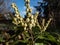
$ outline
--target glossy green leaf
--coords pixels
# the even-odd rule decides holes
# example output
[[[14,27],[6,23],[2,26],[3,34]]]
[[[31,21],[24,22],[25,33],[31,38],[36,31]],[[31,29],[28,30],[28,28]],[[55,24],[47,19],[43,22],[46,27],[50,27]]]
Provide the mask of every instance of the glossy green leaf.
[[[35,45],[45,45],[42,43],[35,43]]]
[[[56,42],[56,40],[54,36],[50,35],[48,35],[48,39],[51,41]]]
[[[38,37],[39,39],[43,39],[45,38],[41,35],[39,35]]]

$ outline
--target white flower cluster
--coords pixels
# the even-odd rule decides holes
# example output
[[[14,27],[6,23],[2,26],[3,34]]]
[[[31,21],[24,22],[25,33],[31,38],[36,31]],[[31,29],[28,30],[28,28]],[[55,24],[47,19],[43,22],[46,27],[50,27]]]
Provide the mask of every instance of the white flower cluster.
[[[51,17],[46,24],[46,27],[45,25],[43,31],[45,31],[49,25],[52,19]]]
[[[23,22],[23,19],[20,15],[17,7],[15,3],[12,3],[11,7],[12,5],[12,9],[13,7],[15,12],[15,16],[13,22],[13,23],[17,25]]]
[[[34,23],[36,23],[37,15],[38,15],[37,12],[35,16],[33,15],[32,15],[31,11],[32,13],[32,9],[30,7],[30,0],[25,0],[25,5],[27,9],[26,10],[26,17],[27,15],[26,21],[28,25],[29,29],[32,29],[33,26],[34,28],[36,24]]]
[[[26,11],[26,15],[27,17],[25,21],[19,14],[18,9],[15,3],[12,3],[12,7],[14,8],[15,13],[16,13],[14,18],[13,23],[17,25],[20,24],[24,27],[24,30],[27,30],[27,28],[32,29],[32,27],[35,27],[37,20],[36,22],[38,14],[38,13],[37,11],[35,15],[33,15],[31,14],[32,10],[30,7],[30,0],[25,0]]]
[[[19,12],[17,7],[15,3],[11,3],[13,4],[11,5],[14,9],[16,14],[19,15]]]
[[[13,21],[14,24],[18,25],[21,24],[21,26],[23,26],[24,27],[24,30],[27,30],[27,29],[32,29],[32,27],[38,26],[40,28],[41,31],[45,31],[47,28],[52,19],[49,19],[47,23],[45,23],[45,19],[42,19],[42,26],[41,25],[39,25],[37,17],[38,17],[39,14],[39,12],[36,12],[36,14],[35,15],[32,15],[31,11],[32,12],[32,9],[30,8],[30,0],[25,0],[25,6],[26,6],[26,18],[24,19],[20,16],[17,6],[15,5],[15,3],[12,3],[12,6],[14,8],[16,14],[15,14],[15,16]],[[25,20],[25,19],[27,19]]]

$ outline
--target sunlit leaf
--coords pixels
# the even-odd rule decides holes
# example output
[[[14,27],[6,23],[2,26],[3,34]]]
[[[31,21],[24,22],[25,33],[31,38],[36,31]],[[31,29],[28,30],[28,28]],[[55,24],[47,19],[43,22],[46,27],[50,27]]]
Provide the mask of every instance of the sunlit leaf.
[[[35,43],[35,45],[45,45],[42,43]]]

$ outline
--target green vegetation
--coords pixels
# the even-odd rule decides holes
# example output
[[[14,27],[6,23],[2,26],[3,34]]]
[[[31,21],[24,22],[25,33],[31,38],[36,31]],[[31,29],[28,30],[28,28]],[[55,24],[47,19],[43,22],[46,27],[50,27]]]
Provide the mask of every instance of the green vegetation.
[[[12,28],[11,29],[13,30],[3,31],[5,30],[0,30],[0,44],[5,45],[60,45],[60,37],[59,33],[58,33],[54,31],[55,32],[53,32],[49,30],[53,30],[55,28],[49,29],[50,27],[51,22],[53,19],[51,16],[47,21],[46,19],[41,17],[42,19],[41,23],[39,23],[37,18],[39,14],[39,12],[36,12],[33,16],[32,11],[32,9],[30,7],[30,0],[25,0],[26,12],[26,18],[22,18],[20,15],[19,11],[15,3],[11,3],[13,4],[11,5],[15,12],[15,16],[11,18],[13,19],[12,20],[13,26],[11,26]],[[49,31],[47,31],[48,29]]]

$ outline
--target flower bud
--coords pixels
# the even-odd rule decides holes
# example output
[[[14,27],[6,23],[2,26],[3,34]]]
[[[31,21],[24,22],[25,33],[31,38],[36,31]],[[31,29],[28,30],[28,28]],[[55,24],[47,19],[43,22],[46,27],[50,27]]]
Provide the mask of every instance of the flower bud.
[[[17,14],[19,14],[19,12],[17,11],[14,12]]]
[[[21,21],[18,21],[18,23],[21,23]]]
[[[33,18],[31,21],[32,25],[34,22]]]
[[[29,12],[29,9],[26,9],[27,12]]]
[[[31,17],[31,13],[29,13],[28,12],[27,17]]]
[[[25,4],[25,6],[29,8],[30,6],[30,4]]]
[[[22,26],[24,26],[24,23],[22,21]]]
[[[25,0],[25,2],[30,2],[30,0]]]
[[[14,21],[18,20],[16,19],[18,18],[14,18]]]
[[[23,19],[24,18],[20,18],[21,22]]]
[[[29,12],[32,12],[32,9],[29,9]]]
[[[31,15],[32,20],[33,19],[33,15]]]
[[[25,24],[24,24],[26,28],[27,26],[26,22]]]
[[[13,9],[15,7],[15,3],[12,3],[11,7],[12,5]]]
[[[22,38],[19,34],[18,37],[18,39],[21,39]]]
[[[26,27],[24,27],[24,30],[26,30]]]
[[[18,9],[16,6],[15,8],[16,12]]]
[[[40,12],[36,12],[37,16],[39,13]]]
[[[14,4],[13,6],[12,4],[12,8],[15,8]]]
[[[28,18],[27,17],[26,22],[29,22],[31,20]]]
[[[29,24],[29,28],[32,29],[32,24]]]
[[[15,15],[18,19],[19,15],[16,15],[15,13]]]
[[[30,2],[30,0],[27,0],[27,2]]]
[[[34,19],[36,20],[38,16],[38,15],[33,16],[36,17]]]

